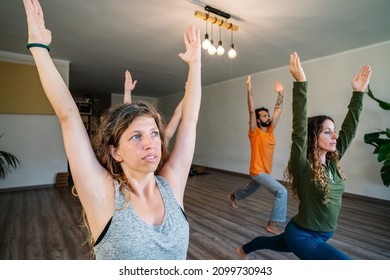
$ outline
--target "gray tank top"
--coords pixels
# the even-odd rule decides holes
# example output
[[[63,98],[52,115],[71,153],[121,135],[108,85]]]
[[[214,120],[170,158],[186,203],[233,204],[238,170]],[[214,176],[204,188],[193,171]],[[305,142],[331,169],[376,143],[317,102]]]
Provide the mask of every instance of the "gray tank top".
[[[115,211],[108,229],[106,233],[99,243],[94,247],[96,259],[111,260],[167,260],[186,259],[189,241],[189,224],[168,183],[162,176],[156,176],[157,185],[162,197],[165,209],[165,213],[162,224],[157,226],[150,225],[141,220],[132,207],[131,203],[124,209]],[[125,203],[125,199],[119,190],[119,186],[116,186],[115,203],[116,209],[120,209]]]

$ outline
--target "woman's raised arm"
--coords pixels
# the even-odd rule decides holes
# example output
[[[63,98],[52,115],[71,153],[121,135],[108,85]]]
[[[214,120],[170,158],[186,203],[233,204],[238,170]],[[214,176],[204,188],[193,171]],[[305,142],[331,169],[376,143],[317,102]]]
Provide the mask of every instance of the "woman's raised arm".
[[[182,110],[181,121],[177,133],[175,144],[170,156],[160,172],[161,175],[166,178],[172,187],[177,200],[182,206],[183,200],[184,192],[189,172],[192,162],[195,147],[196,133],[196,129],[201,101],[201,49],[200,30],[195,30],[194,26],[190,26],[184,36],[184,40],[187,52],[179,54],[180,58],[187,63],[189,67],[187,83],[185,93],[182,102]]]
[[[91,213],[99,214],[105,211],[97,211],[107,206],[104,203],[99,205],[95,202],[101,201],[108,191],[106,186],[112,183],[112,179],[109,174],[99,163],[92,149],[90,141],[77,107],[67,86],[57,70],[49,53],[49,46],[52,38],[50,30],[46,29],[44,19],[42,8],[37,0],[23,0],[27,17],[28,29],[28,47],[31,52],[35,62],[44,91],[60,122],[62,130],[65,148],[75,185],[79,196],[89,219],[92,217]]]

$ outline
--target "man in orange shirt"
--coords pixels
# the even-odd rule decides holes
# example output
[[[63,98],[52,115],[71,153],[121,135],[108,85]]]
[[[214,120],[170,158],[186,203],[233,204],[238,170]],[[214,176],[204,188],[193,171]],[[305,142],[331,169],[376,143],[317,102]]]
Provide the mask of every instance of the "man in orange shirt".
[[[271,176],[273,155],[274,154],[275,142],[273,131],[279,119],[282,108],[284,91],[283,86],[279,81],[275,81],[274,90],[279,94],[276,103],[272,120],[267,109],[263,107],[254,110],[251,81],[251,76],[248,76],[247,83],[247,96],[249,116],[249,130],[248,135],[250,140],[251,148],[250,172],[251,180],[246,186],[238,189],[235,192],[228,195],[228,199],[234,208],[238,208],[236,201],[243,199],[256,192],[259,188],[263,186],[275,196],[270,218],[265,230],[275,234],[279,234],[284,231],[279,229],[277,223],[286,221],[287,191],[284,186]]]

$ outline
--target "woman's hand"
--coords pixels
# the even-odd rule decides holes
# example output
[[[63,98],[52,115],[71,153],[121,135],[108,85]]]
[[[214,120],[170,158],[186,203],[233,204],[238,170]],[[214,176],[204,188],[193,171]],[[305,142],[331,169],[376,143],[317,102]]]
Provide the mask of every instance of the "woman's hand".
[[[299,57],[297,53],[295,52],[291,54],[290,55],[290,66],[289,68],[291,73],[297,82],[301,82],[306,81],[306,77],[302,67],[301,66]]]
[[[352,87],[354,91],[358,91],[362,92],[366,91],[367,87],[368,86],[372,71],[371,68],[371,66],[367,65],[362,67],[359,73],[355,75],[351,83]]]
[[[52,36],[50,30],[46,29],[45,26],[43,12],[38,0],[23,0],[24,5],[27,17],[28,31],[28,43],[39,43],[47,45],[51,43]]]
[[[179,56],[180,58],[189,64],[196,63],[201,63],[201,47],[200,32],[199,28],[197,31],[193,26],[189,26],[187,32],[184,33],[184,41],[186,48],[186,49],[185,53],[180,53]]]

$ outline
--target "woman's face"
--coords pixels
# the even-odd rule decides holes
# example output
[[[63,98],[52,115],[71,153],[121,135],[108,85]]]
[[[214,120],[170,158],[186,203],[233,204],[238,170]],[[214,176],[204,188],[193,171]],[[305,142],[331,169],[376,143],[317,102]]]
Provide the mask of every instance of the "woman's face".
[[[336,145],[338,136],[336,132],[335,131],[335,126],[332,120],[327,119],[322,123],[322,128],[318,136],[317,143],[317,144],[321,151],[325,153],[329,152],[333,152],[336,151]]]
[[[143,116],[135,119],[123,133],[120,139],[118,148],[114,148],[110,145],[110,152],[114,159],[121,163],[123,169],[133,172],[141,172],[143,173],[154,172],[157,168],[161,158],[161,145],[160,132],[153,117]]]

